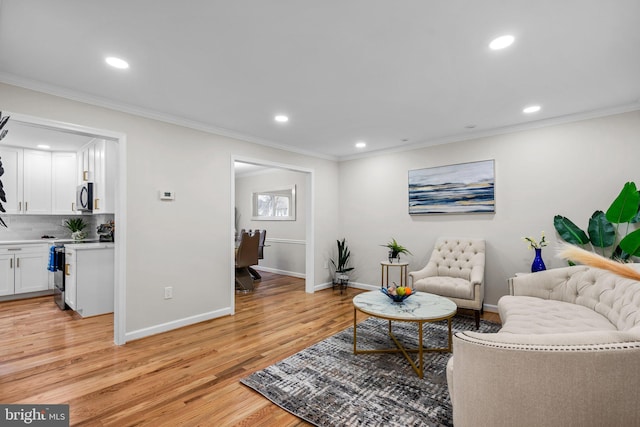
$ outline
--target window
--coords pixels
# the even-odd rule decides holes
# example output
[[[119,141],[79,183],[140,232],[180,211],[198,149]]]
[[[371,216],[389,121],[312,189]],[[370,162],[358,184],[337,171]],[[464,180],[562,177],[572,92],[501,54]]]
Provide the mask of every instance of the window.
[[[273,190],[253,192],[252,199],[252,220],[295,220],[295,184],[287,187]]]

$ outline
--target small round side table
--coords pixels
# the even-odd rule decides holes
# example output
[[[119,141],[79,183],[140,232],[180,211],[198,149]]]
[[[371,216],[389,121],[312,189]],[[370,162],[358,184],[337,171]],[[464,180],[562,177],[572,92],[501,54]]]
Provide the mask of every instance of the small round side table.
[[[386,261],[381,261],[381,287],[389,287],[389,267],[400,267],[400,282],[399,286],[408,286],[407,273],[407,266],[410,264],[407,262],[401,262],[393,263]]]

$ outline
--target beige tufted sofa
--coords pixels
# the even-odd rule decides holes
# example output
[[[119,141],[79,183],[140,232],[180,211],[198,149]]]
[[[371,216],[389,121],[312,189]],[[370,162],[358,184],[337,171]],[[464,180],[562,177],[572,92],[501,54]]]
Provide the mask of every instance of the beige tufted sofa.
[[[455,426],[640,426],[640,282],[624,278],[604,270],[582,266],[573,266],[524,275],[507,280],[511,295],[500,298],[498,306],[503,326],[498,333],[459,332],[454,335],[453,354],[446,369]]]
[[[457,307],[474,310],[477,328],[483,307],[484,293],[485,245],[484,240],[478,239],[447,237],[442,237],[437,239],[428,263],[423,269],[408,273],[412,280],[412,287],[416,290],[430,293],[446,297],[456,303]]]

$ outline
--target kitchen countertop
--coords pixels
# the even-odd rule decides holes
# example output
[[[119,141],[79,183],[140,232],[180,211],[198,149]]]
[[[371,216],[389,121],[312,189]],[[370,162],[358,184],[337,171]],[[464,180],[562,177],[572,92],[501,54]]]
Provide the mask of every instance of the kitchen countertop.
[[[36,239],[14,240],[0,240],[0,245],[17,245],[40,244],[56,244],[60,243],[71,246],[71,245],[78,246],[86,245],[91,244],[98,243],[102,245],[108,244],[113,245],[113,242],[100,242],[96,239],[91,239],[83,241],[80,243],[74,243],[74,239],[65,239],[53,238],[51,239]]]
[[[65,248],[79,250],[99,249],[103,249],[114,248],[115,244],[112,242],[93,242],[91,243],[73,243],[69,244],[65,243]]]

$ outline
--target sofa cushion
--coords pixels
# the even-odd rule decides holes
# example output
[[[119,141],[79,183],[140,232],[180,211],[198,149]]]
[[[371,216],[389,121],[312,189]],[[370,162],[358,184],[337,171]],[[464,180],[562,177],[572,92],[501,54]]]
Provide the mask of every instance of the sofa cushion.
[[[474,287],[469,280],[453,277],[438,276],[434,277],[428,277],[415,281],[413,285],[416,290],[435,294],[440,296],[464,299],[474,299]]]
[[[530,334],[551,334],[596,331],[613,330],[618,330],[606,317],[585,306],[556,300],[547,300],[535,297],[521,296],[503,296],[498,303],[499,312],[503,325],[499,333]]]

